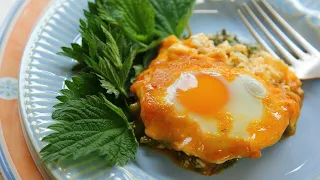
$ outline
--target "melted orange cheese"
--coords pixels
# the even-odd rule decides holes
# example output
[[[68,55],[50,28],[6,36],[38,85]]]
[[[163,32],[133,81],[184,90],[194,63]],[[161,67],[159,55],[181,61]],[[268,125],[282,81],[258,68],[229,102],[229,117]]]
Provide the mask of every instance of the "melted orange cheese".
[[[289,124],[291,119],[296,120],[299,114],[301,100],[299,96],[291,97],[285,90],[269,84],[263,78],[243,69],[233,68],[224,63],[226,57],[216,52],[213,47],[208,45],[200,51],[206,51],[211,48],[212,52],[206,53],[201,53],[190,40],[180,41],[175,36],[171,36],[162,42],[158,57],[151,64],[147,70],[140,74],[136,81],[131,87],[131,91],[136,94],[139,99],[141,108],[141,117],[145,125],[145,134],[154,139],[170,143],[173,149],[185,152],[186,154],[198,157],[205,161],[215,163],[222,163],[233,158],[250,157],[260,157],[261,153],[261,149],[272,145],[279,141],[286,128]],[[201,74],[201,72],[216,72],[222,75],[227,81],[232,82],[235,78],[241,74],[249,75],[261,83],[267,89],[267,95],[262,99],[263,109],[263,113],[262,118],[252,122],[246,127],[250,137],[247,139],[230,137],[230,133],[233,128],[233,119],[232,114],[221,109],[227,102],[229,98],[228,92],[224,85],[218,80],[209,75]],[[183,72],[200,72],[197,76],[198,86],[194,88],[183,91],[177,90],[177,98],[179,102],[184,108],[182,112],[177,110],[176,105],[166,101],[167,88],[175,82]],[[217,122],[218,134],[215,134],[203,131],[199,124],[189,116],[190,112],[198,114],[205,117],[212,116]],[[290,71],[282,64],[277,64],[283,69]]]

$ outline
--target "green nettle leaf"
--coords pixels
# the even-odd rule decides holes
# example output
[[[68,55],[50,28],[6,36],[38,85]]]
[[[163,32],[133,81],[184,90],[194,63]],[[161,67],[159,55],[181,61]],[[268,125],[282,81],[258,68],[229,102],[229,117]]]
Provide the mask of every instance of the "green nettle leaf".
[[[161,0],[97,0],[88,3],[88,10],[84,11],[85,20],[80,20],[80,33],[82,37],[81,43],[72,43],[70,47],[63,47],[60,54],[74,59],[80,62],[72,70],[81,70],[69,81],[65,81],[66,89],[61,90],[61,95],[56,98],[61,102],[54,106],[55,110],[52,115],[52,119],[58,122],[48,127],[55,132],[43,138],[43,141],[49,143],[40,152],[43,162],[52,162],[71,158],[75,159],[95,152],[104,157],[109,165],[123,165],[135,157],[138,145],[132,127],[127,117],[131,117],[127,101],[129,100],[129,88],[137,76],[146,68],[157,53],[157,47],[163,38],[173,34],[180,37],[192,12],[194,0],[175,0],[171,1]]]
[[[94,59],[87,57],[86,60],[87,65],[95,72],[100,79],[100,82],[105,84],[101,86],[104,88],[112,88],[107,90],[108,93],[113,93],[117,96],[116,97],[119,95],[119,91],[121,88],[120,80],[115,67],[105,58],[98,57],[98,61],[97,63]],[[106,83],[107,82],[110,84],[106,85]]]
[[[116,87],[111,83],[106,80],[102,77],[101,76],[100,82],[102,87],[106,89],[108,94],[114,94],[117,99],[120,93],[120,91],[116,88],[118,87]]]
[[[108,94],[114,94],[117,98],[120,93],[127,97],[127,89],[129,88],[124,87],[126,82],[135,57],[136,55],[136,51],[132,43],[125,38],[123,34],[119,30],[116,36],[117,30],[113,29],[110,33],[105,27],[101,27],[105,35],[105,40],[103,41],[96,36],[95,34],[91,33],[87,33],[82,36],[88,42],[89,50],[89,55],[84,58],[85,63],[100,77],[101,86],[106,89]],[[112,34],[114,34],[118,41],[116,41]],[[120,50],[119,47],[125,47]]]
[[[89,9],[89,11],[84,11],[85,16],[87,20],[85,23],[85,21],[81,19],[79,20],[80,24],[80,32],[83,36],[83,34],[88,32],[88,31],[92,32],[97,36],[103,38],[103,33],[100,27],[102,26],[106,26],[106,24],[96,15],[98,14],[97,5],[91,2],[88,3]],[[81,44],[73,43],[71,43],[71,47],[62,47],[62,52],[58,53],[59,54],[77,60],[80,64],[75,67],[74,66],[74,70],[79,70],[86,67],[85,66],[84,59],[84,55],[89,55],[88,43],[83,37],[82,40]]]
[[[88,2],[88,6],[90,14],[98,14],[98,8],[96,3],[92,2]]]
[[[62,105],[52,114],[52,118],[59,122],[48,127],[56,132],[44,137],[43,142],[48,142],[48,145],[43,148],[40,152],[43,162],[51,162],[68,158],[76,159],[80,157],[85,156],[93,152],[96,152],[107,159],[107,163],[111,166],[116,165],[123,165],[135,158],[135,154],[137,150],[138,144],[136,140],[131,126],[122,110],[114,105],[101,95],[97,96],[92,95],[85,98],[81,98],[68,101]]]
[[[145,69],[148,68],[149,65],[154,58],[156,58],[158,51],[158,49],[156,48],[154,48],[144,53],[142,59],[142,61],[143,59],[142,64]]]
[[[102,26],[101,27],[106,37],[106,43],[105,41],[106,46],[103,52],[104,52],[104,56],[118,68],[120,68],[122,65],[122,63],[120,59],[120,52],[118,46],[118,45],[112,35],[107,29]]]
[[[134,49],[135,50],[139,48],[138,47],[134,42],[127,38],[123,32],[117,28],[115,28],[111,30],[110,31],[113,37],[117,44],[117,46],[119,50],[120,58],[122,61],[122,62],[126,60],[127,56],[128,58]]]
[[[147,52],[148,51],[158,47],[158,45],[162,42],[165,37],[162,37],[156,40],[153,40],[150,44],[145,47],[139,49],[138,52],[139,53]]]
[[[136,79],[139,74],[143,72],[144,69],[143,65],[134,65],[133,67],[135,72],[135,76],[133,76],[130,80],[131,83],[135,82]]]
[[[61,55],[77,60],[80,64],[84,63],[83,60],[83,54],[86,54],[88,51],[84,48],[78,44],[74,43],[73,44],[72,42],[71,47],[62,47],[62,52],[57,53],[60,55]]]
[[[166,37],[170,35],[176,35],[177,37],[181,36],[187,24],[190,17],[191,17],[194,4],[195,0],[172,0],[168,1],[164,0],[149,0],[152,5],[155,12],[156,20],[156,26],[157,34],[161,36],[162,37]]]
[[[55,107],[58,107],[70,100],[72,100],[80,98],[84,98],[88,95],[98,95],[99,93],[103,93],[105,90],[100,86],[100,82],[98,77],[94,74],[90,73],[81,72],[72,77],[72,81],[66,80],[65,83],[68,89],[64,89],[60,91],[62,95],[56,97],[61,103],[56,105]]]
[[[99,11],[101,18],[117,26],[122,30],[123,30],[128,37],[137,43],[143,46],[151,41],[154,35],[155,23],[155,14],[148,0],[111,0],[105,1],[101,0],[96,2],[99,7]]]
[[[134,60],[136,55],[136,51],[132,48],[131,48],[127,57],[126,58],[125,62],[123,64],[122,68],[120,72],[120,78],[122,85],[122,87],[128,78],[128,76],[133,64],[133,60]]]

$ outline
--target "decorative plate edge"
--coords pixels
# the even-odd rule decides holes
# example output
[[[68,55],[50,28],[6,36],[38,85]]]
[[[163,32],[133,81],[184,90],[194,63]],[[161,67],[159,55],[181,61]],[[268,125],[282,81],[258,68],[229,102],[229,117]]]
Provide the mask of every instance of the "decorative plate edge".
[[[41,149],[36,146],[36,142],[31,138],[32,134],[28,130],[30,123],[23,120],[23,119],[27,119],[27,115],[25,106],[23,104],[25,99],[24,96],[25,91],[20,91],[26,86],[25,82],[27,79],[24,72],[26,71],[29,66],[31,59],[30,55],[35,44],[35,41],[39,38],[38,35],[44,28],[36,25],[40,22],[44,22],[48,20],[52,15],[55,9],[54,8],[50,9],[51,6],[61,6],[63,2],[68,0],[51,0],[42,12],[42,16],[37,20],[37,24],[34,26],[28,39],[23,52],[19,69],[18,74],[18,107],[21,125],[25,140],[30,153],[34,161],[37,165],[38,170],[39,170],[43,177],[51,177],[48,179],[57,179],[61,176],[55,171],[51,171],[50,164],[46,164],[38,163],[40,158],[39,153]],[[23,59],[28,59],[27,61],[23,61]],[[35,152],[35,154],[32,153]]]
[[[0,126],[0,142],[1,140],[0,147],[0,171],[4,179],[13,180],[17,179],[21,179],[21,178],[10,156],[9,152],[5,143],[5,141],[1,125]],[[0,28],[0,47],[3,46],[4,41],[3,41],[8,29],[12,23],[12,21],[17,14],[17,13],[21,8],[26,1],[27,0],[17,0],[12,7],[7,16],[4,20],[2,25]]]

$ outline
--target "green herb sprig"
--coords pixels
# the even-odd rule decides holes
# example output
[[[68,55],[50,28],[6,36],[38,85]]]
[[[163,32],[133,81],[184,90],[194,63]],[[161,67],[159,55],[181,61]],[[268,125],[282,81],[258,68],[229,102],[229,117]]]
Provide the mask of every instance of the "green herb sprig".
[[[40,152],[43,162],[52,162],[64,160],[68,158],[76,159],[94,152],[106,159],[109,165],[123,165],[134,158],[138,147],[131,121],[132,115],[129,110],[130,93],[129,88],[136,78],[149,64],[156,52],[157,47],[162,40],[171,34],[181,37],[191,15],[195,0],[175,0],[171,1],[159,0],[98,0],[88,3],[88,11],[84,10],[85,20],[80,20],[80,33],[82,37],[81,44],[72,43],[70,47],[62,47],[61,55],[69,57],[79,62],[72,70],[78,73],[71,80],[65,82],[67,89],[61,90],[61,95],[56,98],[61,102],[54,106],[55,110],[51,116],[56,123],[48,127],[53,133],[43,138],[43,141],[48,143]]]

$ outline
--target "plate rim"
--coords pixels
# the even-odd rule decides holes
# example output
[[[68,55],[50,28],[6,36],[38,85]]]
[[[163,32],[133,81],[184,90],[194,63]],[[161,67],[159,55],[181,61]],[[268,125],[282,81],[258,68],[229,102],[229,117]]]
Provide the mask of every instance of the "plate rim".
[[[35,148],[34,149],[35,151],[37,156],[40,157],[37,148],[35,141],[30,135],[31,135],[29,131],[28,131],[30,123],[29,122],[23,119],[26,119],[27,115],[26,111],[26,107],[23,100],[22,99],[25,99],[23,92],[23,91],[20,90],[26,86],[26,85],[21,83],[24,82],[25,82],[26,77],[25,76],[25,72],[26,68],[30,62],[30,57],[27,57],[30,52],[34,43],[31,40],[37,39],[37,33],[43,29],[39,26],[40,22],[42,24],[44,20],[48,17],[50,13],[49,12],[53,11],[53,8],[51,8],[52,5],[57,3],[57,4],[61,5],[62,3],[63,2],[68,0],[58,0],[54,1],[50,4],[48,6],[49,11],[45,11],[44,15],[42,16],[35,26],[35,28],[33,29],[31,34],[27,41],[27,44],[23,53],[22,60],[19,68],[19,72],[18,85],[19,86],[18,91],[18,102],[19,106],[20,120],[23,125],[24,131],[26,141],[30,140],[31,144],[32,147],[28,146],[31,154],[32,154],[30,148]],[[54,171],[50,170],[51,168],[46,165],[45,166],[46,171],[50,171],[54,177],[61,177]],[[28,62],[23,60],[27,58]],[[21,76],[22,78],[23,76],[23,81],[21,82]],[[22,96],[23,98],[21,99]]]
[[[5,177],[7,179],[17,179],[21,178],[11,158],[5,139],[1,125],[0,126],[1,135],[0,140],[1,140],[0,147],[0,169],[1,175]],[[5,37],[8,32],[9,34],[9,29],[10,25],[15,23],[13,21],[16,16],[19,15],[18,11],[22,8],[23,4],[27,1],[23,0],[16,0],[4,20],[1,27],[0,28],[0,47],[5,47]]]

